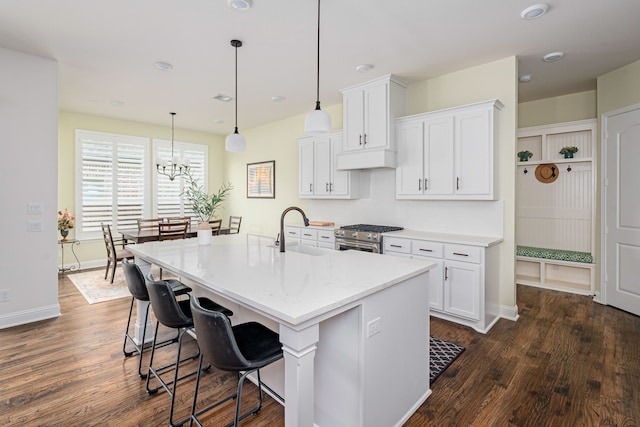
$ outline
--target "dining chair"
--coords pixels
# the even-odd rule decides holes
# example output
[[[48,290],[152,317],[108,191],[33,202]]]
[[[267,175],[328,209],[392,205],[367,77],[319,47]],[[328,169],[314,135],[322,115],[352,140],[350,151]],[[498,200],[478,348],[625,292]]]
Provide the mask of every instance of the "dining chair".
[[[140,378],[145,379],[148,373],[142,373],[142,354],[147,346],[146,339],[147,324],[150,318],[149,315],[151,304],[147,304],[144,323],[142,330],[142,339],[138,342],[130,333],[130,327],[134,304],[136,300],[147,302],[150,301],[148,292],[144,276],[139,266],[127,259],[122,259],[122,266],[129,291],[132,296],[127,324],[124,336],[123,349],[123,353],[125,357],[129,357],[137,353],[139,355],[138,368],[138,374]],[[178,280],[166,280],[176,296],[188,294],[192,289]],[[171,338],[160,343],[155,343],[156,347],[159,347],[173,343],[177,339]],[[131,351],[126,348],[128,342],[134,347]]]
[[[242,216],[230,216],[229,223],[229,234],[237,234],[239,233],[242,219]]]
[[[198,358],[200,354],[200,349],[194,355],[181,359],[181,353],[184,336],[193,331],[193,320],[189,300],[177,300],[175,293],[167,281],[147,281],[146,284],[152,308],[156,318],[156,325],[150,358],[148,374],[146,380],[146,389],[148,394],[154,394],[162,388],[171,396],[169,420],[171,426],[179,426],[184,424],[189,418],[177,422],[173,420],[177,386],[179,381],[193,376],[197,372],[191,372],[181,377],[179,373],[180,366],[184,362]],[[177,351],[175,361],[161,367],[154,367],[154,359],[159,327],[160,323],[167,328],[178,330]],[[207,298],[202,298],[202,304],[210,310],[222,312],[229,316],[233,315],[232,311]],[[151,382],[152,378],[160,384],[156,387],[152,387]],[[173,370],[173,379],[167,378],[167,373]],[[199,368],[203,365],[199,362]]]
[[[191,227],[192,218],[187,216],[183,217],[167,217],[163,219],[163,222],[168,223],[180,222],[187,221],[188,223],[187,231],[189,231]]]
[[[179,221],[175,220],[173,221],[169,221],[158,224],[159,236],[159,241],[168,240],[182,239],[186,238],[187,230],[190,223],[186,220]]]
[[[110,283],[113,283],[118,262],[124,259],[133,259],[134,255],[129,250],[125,249],[125,242],[121,239],[114,240],[111,231],[110,225],[106,225],[101,222],[101,226],[107,254],[107,263],[104,280],[106,280],[111,268],[111,276]],[[122,243],[123,249],[116,249],[116,243]]]
[[[137,221],[138,231],[145,230],[153,230],[157,229],[158,225],[164,220],[161,218],[138,218]]]
[[[209,220],[209,224],[211,227],[212,231],[212,235],[216,236],[220,234],[220,232],[222,224],[222,219],[211,219],[213,220]]]
[[[267,388],[271,393],[277,394],[267,386],[260,381],[260,369],[283,358],[282,345],[279,340],[279,335],[262,324],[252,321],[232,326],[229,318],[224,312],[211,310],[206,307],[203,299],[194,297],[191,301],[191,313],[200,352],[199,362],[191,414],[191,422],[202,427],[199,417],[205,413],[232,399],[236,399],[236,406],[234,422],[226,425],[237,426],[239,421],[257,412],[262,408],[263,398],[262,387]],[[235,372],[239,375],[237,391],[233,394],[208,406],[202,410],[197,410],[197,398],[201,377],[202,365],[204,359],[216,368],[226,371]],[[247,376],[256,371],[259,399],[257,406],[240,416],[243,383]]]

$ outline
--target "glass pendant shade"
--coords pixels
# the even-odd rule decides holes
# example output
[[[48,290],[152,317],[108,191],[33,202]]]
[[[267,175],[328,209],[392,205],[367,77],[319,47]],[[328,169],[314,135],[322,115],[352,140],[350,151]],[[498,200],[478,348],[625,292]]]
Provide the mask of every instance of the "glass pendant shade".
[[[240,152],[245,151],[246,147],[246,142],[245,137],[238,133],[237,126],[235,132],[228,135],[225,140],[225,150],[232,152]]]
[[[311,136],[315,136],[323,134],[331,131],[331,120],[330,116],[327,112],[323,111],[318,107],[318,108],[308,113],[305,118],[305,123],[304,127],[305,135]]]

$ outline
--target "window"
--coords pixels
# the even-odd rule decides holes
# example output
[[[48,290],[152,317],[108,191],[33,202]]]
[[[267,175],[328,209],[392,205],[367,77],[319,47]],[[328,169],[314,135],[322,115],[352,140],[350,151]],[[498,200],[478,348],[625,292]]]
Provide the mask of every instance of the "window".
[[[183,177],[176,178],[173,182],[167,177],[156,172],[155,160],[151,162],[149,138],[113,134],[82,130],[76,130],[76,238],[80,240],[102,239],[101,223],[110,224],[114,235],[123,230],[137,228],[137,218],[193,216],[189,204],[182,199]],[[189,161],[192,175],[202,182],[206,190],[208,177],[207,170],[208,149],[207,145],[174,142],[174,155]],[[153,159],[168,159],[171,155],[171,142],[164,140],[153,140]]]
[[[81,239],[101,239],[101,223],[110,224],[114,235],[120,230],[135,228],[137,218],[149,216],[146,200],[149,189],[149,175],[148,160],[149,140],[145,138],[81,130],[76,130],[76,162],[77,166],[76,177],[76,238]]]
[[[154,192],[154,201],[153,199],[154,210],[153,215],[156,217],[195,217],[188,202],[184,200],[181,196],[184,186],[184,176],[177,177],[173,182],[166,176],[154,172],[154,188],[157,188],[157,192]],[[208,149],[207,145],[197,144],[193,144],[174,141],[174,156],[189,161],[190,165],[191,175],[202,183],[206,191],[208,173],[207,169]],[[171,156],[171,141],[154,139],[153,143],[154,155],[154,159],[169,159]],[[155,168],[156,160],[153,167]]]

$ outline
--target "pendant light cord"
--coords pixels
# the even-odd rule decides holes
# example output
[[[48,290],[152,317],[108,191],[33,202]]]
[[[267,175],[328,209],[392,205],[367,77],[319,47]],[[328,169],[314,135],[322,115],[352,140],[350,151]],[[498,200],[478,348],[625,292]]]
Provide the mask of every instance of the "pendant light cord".
[[[238,65],[237,67],[238,59],[238,44],[235,44],[235,99],[235,133],[238,133],[238,79]]]
[[[320,65],[320,0],[318,0],[317,32],[317,94],[316,109],[318,110],[320,109],[319,92],[319,87]]]
[[[171,160],[173,163],[174,149],[174,124],[175,112],[171,112],[172,120],[172,128],[171,147]]]

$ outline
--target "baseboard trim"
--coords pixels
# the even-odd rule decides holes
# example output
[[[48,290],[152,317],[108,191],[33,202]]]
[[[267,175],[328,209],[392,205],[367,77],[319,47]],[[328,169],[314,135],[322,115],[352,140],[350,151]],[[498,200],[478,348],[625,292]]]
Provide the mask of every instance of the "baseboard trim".
[[[12,313],[0,316],[0,329],[3,329],[11,327],[49,319],[61,316],[60,305],[58,304],[54,304],[48,306],[40,307],[33,309]]]
[[[500,308],[500,317],[508,320],[517,321],[519,318],[518,309],[517,305],[511,306],[507,306],[501,305]]]

